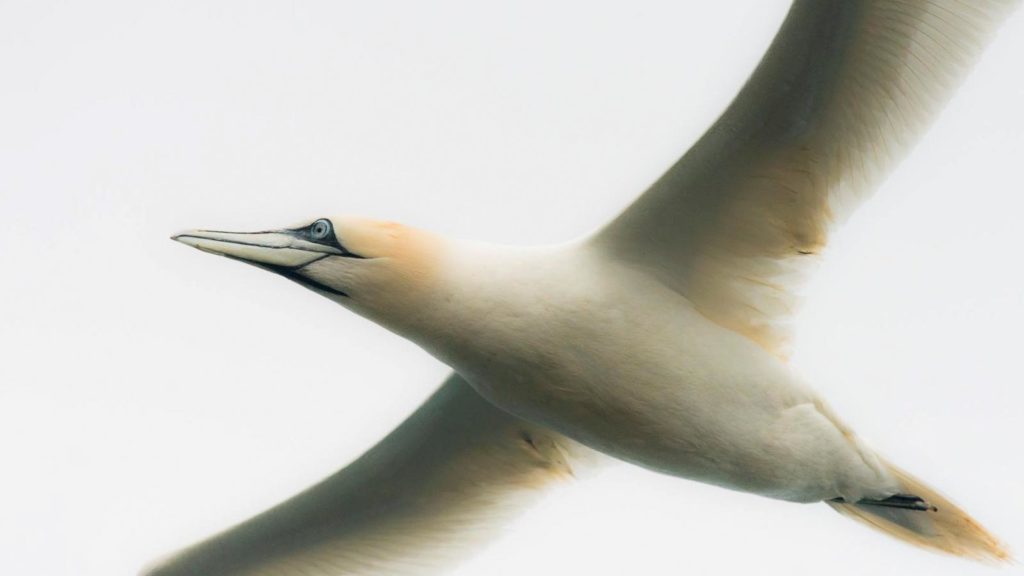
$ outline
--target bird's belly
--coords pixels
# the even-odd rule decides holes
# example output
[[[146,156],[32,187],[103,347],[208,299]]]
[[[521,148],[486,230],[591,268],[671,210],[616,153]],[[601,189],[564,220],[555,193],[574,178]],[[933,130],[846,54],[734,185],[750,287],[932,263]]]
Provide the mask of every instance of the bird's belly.
[[[701,317],[632,333],[630,338],[602,337],[587,333],[586,338],[558,338],[566,345],[556,351],[498,361],[463,372],[481,394],[507,411],[546,426],[607,454],[661,472],[784,499],[808,501],[831,497],[834,487],[825,469],[829,453],[846,450],[844,440],[832,424],[816,409],[814,394],[793,377],[781,362],[744,338],[719,327],[701,325],[708,322]]]

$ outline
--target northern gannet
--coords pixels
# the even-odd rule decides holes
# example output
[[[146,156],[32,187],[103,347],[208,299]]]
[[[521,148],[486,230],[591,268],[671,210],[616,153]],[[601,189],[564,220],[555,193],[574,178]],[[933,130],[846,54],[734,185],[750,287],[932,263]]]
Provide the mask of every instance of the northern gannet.
[[[604,454],[664,473],[794,502],[821,502],[894,536],[931,549],[983,560],[1008,560],[1004,546],[959,508],[917,479],[875,454],[786,363],[801,285],[820,259],[830,234],[900,161],[933,120],[1017,0],[796,0],[769,50],[735,100],[702,138],[618,218],[585,239],[548,247],[495,246],[443,238],[412,227],[350,216],[318,218],[304,225],[262,232],[189,231],[173,237],[182,243],[255,265],[287,277],[419,344],[456,371],[436,394],[394,432],[350,466],[291,500],[145,570],[148,575],[201,575],[419,573],[435,571],[518,510],[546,484],[576,474]]]

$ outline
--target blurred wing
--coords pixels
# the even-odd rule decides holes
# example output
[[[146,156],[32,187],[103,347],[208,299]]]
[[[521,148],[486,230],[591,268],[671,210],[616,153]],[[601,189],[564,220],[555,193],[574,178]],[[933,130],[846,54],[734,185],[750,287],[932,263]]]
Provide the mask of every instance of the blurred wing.
[[[774,353],[786,358],[790,337],[789,321],[797,301],[797,290],[826,243],[831,226],[842,221],[907,153],[945,104],[999,25],[1019,2],[1015,0],[796,0],[766,55],[732,104],[695,146],[627,210],[596,236],[594,242],[625,260],[649,270],[693,302],[707,317],[752,339]]]
[[[569,458],[580,456],[587,460],[591,452],[558,435],[518,419],[490,405],[455,374],[431,398],[389,436],[349,466],[297,496],[229,530],[184,550],[143,573],[147,576],[256,576],[316,576],[362,574],[432,574],[480,545],[542,492],[543,487],[574,475]]]

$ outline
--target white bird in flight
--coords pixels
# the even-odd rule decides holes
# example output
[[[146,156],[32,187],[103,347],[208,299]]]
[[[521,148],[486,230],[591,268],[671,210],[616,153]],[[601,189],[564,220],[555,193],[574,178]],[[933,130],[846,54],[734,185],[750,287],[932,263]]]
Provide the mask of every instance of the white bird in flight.
[[[817,265],[830,234],[899,162],[935,118],[1017,0],[797,0],[760,64],[730,106],[701,139],[619,217],[592,235],[563,245],[524,248],[458,241],[397,224],[352,217],[322,218],[298,227],[247,234],[202,230],[177,234],[175,240],[281,274],[415,342],[453,368],[454,373],[414,415],[357,461],[297,497],[146,569],[146,575],[305,575],[434,573],[483,541],[550,483],[571,477],[604,454],[663,473],[794,502],[822,502],[877,529],[920,546],[980,560],[1006,560],[1010,556],[1000,542],[949,500],[874,453],[787,364],[793,316],[806,275]]]

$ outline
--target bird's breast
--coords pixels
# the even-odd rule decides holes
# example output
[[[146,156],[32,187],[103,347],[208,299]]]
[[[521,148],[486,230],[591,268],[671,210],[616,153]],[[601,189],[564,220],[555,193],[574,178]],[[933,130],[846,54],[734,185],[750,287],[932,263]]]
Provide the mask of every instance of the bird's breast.
[[[818,498],[820,487],[790,491],[793,475],[779,468],[799,469],[803,462],[779,452],[778,438],[805,438],[812,461],[822,460],[816,451],[836,453],[835,445],[816,446],[817,440],[835,432],[825,418],[792,418],[815,404],[815,395],[795,378],[784,364],[752,341],[705,318],[686,298],[645,277],[631,277],[629,270],[593,271],[549,266],[545,269],[492,269],[441,300],[431,325],[439,328],[419,343],[457,370],[486,399],[510,413],[556,431],[591,448],[650,469],[740,489],[793,499]],[[825,476],[813,473],[807,475],[817,481]]]
[[[677,294],[636,288],[626,291],[589,292],[564,301],[548,294],[504,311],[492,309],[475,317],[476,327],[467,331],[461,342],[449,348],[447,359],[487,400],[516,415],[553,428],[580,441],[622,457],[648,450],[669,451],[677,455],[698,451],[695,428],[715,416],[712,409],[736,401],[730,383],[750,379],[735,373],[735,347],[747,354],[749,341],[710,323]]]

